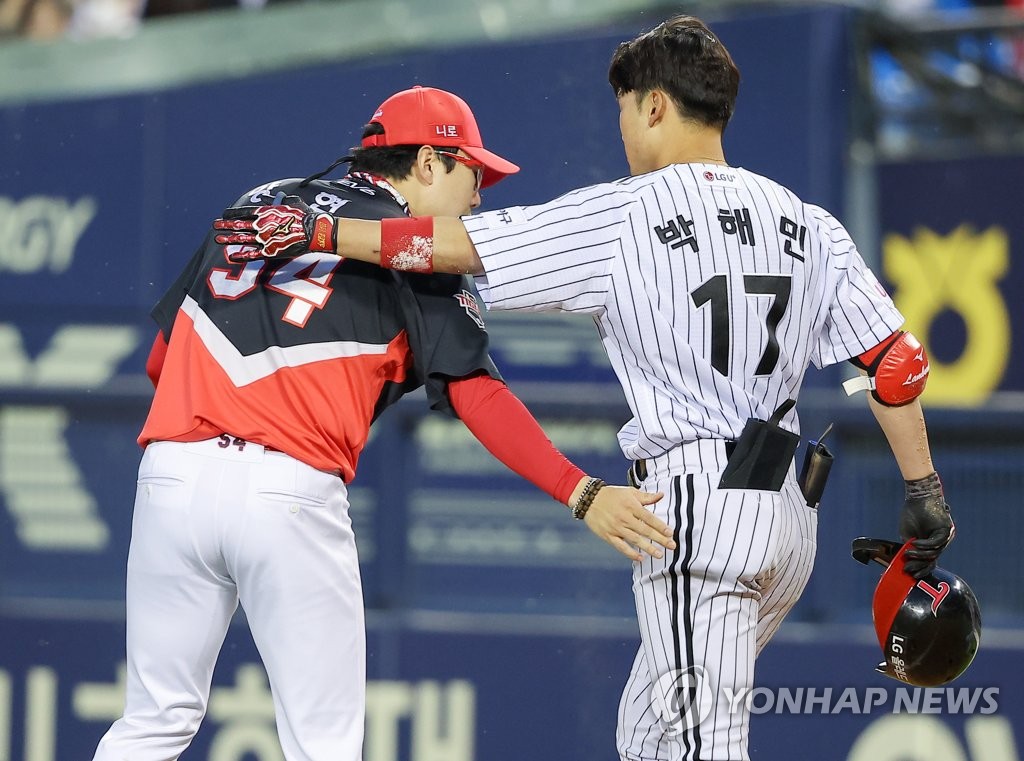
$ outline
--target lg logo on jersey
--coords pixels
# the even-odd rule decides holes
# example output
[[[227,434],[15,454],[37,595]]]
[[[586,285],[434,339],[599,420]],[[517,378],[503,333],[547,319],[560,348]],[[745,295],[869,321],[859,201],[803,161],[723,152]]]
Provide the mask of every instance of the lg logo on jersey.
[[[736,175],[734,174],[715,172],[709,170],[704,172],[703,177],[709,182],[717,180],[721,181],[732,182],[736,181]]]
[[[71,266],[75,249],[83,233],[97,213],[98,203],[91,197],[84,197],[74,201],[59,197],[41,196],[30,196],[18,201],[12,198],[0,196],[0,269],[21,275],[41,272],[62,273]]]

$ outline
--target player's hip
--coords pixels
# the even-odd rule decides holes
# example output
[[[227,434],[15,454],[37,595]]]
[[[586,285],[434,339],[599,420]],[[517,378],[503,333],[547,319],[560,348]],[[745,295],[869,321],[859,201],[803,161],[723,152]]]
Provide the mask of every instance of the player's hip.
[[[627,471],[630,484],[650,492],[660,492],[666,496],[650,509],[674,530],[680,551],[674,562],[707,566],[729,561],[721,549],[724,541],[735,547],[747,547],[737,557],[746,556],[756,548],[763,549],[761,556],[770,567],[775,555],[814,539],[816,528],[815,510],[807,505],[798,484],[792,448],[783,452],[762,454],[762,461],[751,466],[743,450],[733,442],[720,439],[699,439],[673,448],[658,457],[635,461]],[[659,563],[652,563],[649,571],[655,571]]]
[[[317,469],[283,452],[225,434],[218,437],[192,442],[155,441],[147,446],[139,468],[139,483],[160,483],[171,486],[178,482],[186,490],[211,498],[211,487],[217,484],[216,493],[232,495],[237,500],[280,493],[295,497],[308,504],[324,504],[345,494],[345,485],[337,475]]]
[[[717,488],[718,473],[676,475],[657,485],[649,483],[645,488],[663,492],[666,496],[653,507],[653,512],[672,528],[677,547],[660,558],[647,557],[633,565],[634,592],[639,600],[653,599],[656,606],[660,594],[688,594],[698,603],[704,594],[711,597],[736,595],[758,599],[803,556],[814,558],[817,524],[816,510],[807,506],[792,474],[779,491],[724,489]]]

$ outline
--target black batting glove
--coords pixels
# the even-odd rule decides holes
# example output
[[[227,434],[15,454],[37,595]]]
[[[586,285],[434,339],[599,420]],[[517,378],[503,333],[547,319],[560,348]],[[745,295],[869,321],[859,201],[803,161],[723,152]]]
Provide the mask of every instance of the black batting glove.
[[[905,501],[899,524],[900,535],[904,541],[912,541],[912,546],[904,555],[906,572],[917,580],[926,577],[934,568],[939,556],[955,535],[955,527],[951,517],[949,505],[945,501],[941,483],[937,474],[933,472],[930,476],[905,482]]]

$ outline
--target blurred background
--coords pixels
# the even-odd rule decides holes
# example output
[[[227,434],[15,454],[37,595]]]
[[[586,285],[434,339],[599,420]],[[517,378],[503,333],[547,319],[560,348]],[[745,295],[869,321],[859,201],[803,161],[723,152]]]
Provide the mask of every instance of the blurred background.
[[[523,172],[484,193],[484,208],[544,201],[577,186],[627,174],[606,67],[614,46],[681,10],[704,17],[729,48],[744,74],[736,116],[725,134],[729,162],[772,177],[842,218],[933,358],[925,404],[933,450],[959,530],[942,564],[967,579],[981,600],[985,624],[982,652],[956,687],[997,690],[996,706],[951,706],[894,712],[898,685],[871,671],[880,656],[869,617],[876,572],[849,558],[850,541],[859,534],[895,538],[903,483],[863,398],[847,399],[839,387],[849,368],[810,372],[799,408],[807,437],[835,423],[829,442],[838,459],[820,511],[819,553],[810,587],[758,664],[758,685],[808,690],[885,689],[884,705],[804,715],[762,709],[752,720],[752,758],[864,761],[1017,761],[1024,738],[1024,594],[1022,590],[1024,459],[1024,13],[1022,0],[900,0],[817,3],[652,2],[648,0],[0,0],[0,761],[67,761],[87,758],[123,702],[123,580],[140,449],[134,443],[152,395],[143,364],[155,331],[148,313],[224,207],[249,188],[276,178],[310,175],[346,152],[383,98],[417,83],[454,90],[475,109],[487,146],[521,164]],[[613,760],[616,705],[638,643],[628,564],[546,497],[493,461],[459,423],[427,412],[419,396],[405,400],[379,420],[351,491],[368,613],[369,663],[366,761]],[[584,318],[487,314],[496,362],[560,448],[589,472],[622,483],[626,466],[614,436],[629,414],[590,322]],[[214,761],[281,761],[265,675],[241,615],[219,661],[209,715],[187,758]]]

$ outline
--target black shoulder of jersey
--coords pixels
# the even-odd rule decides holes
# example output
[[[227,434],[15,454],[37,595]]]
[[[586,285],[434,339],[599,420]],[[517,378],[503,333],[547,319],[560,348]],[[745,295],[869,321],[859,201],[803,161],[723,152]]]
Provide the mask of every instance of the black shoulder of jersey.
[[[338,179],[317,179],[304,184],[301,178],[293,178],[278,180],[256,187],[240,197],[232,206],[247,206],[280,203],[285,196],[297,196],[313,208],[339,217],[375,220],[387,217],[407,216],[404,209],[388,191],[356,178],[345,177]]]

